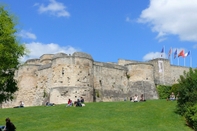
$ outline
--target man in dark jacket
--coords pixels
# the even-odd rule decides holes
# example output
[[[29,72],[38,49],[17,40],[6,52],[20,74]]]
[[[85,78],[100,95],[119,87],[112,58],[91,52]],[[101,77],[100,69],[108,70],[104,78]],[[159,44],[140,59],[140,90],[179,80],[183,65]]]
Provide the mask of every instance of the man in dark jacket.
[[[16,127],[15,126],[10,120],[9,118],[6,118],[5,122],[6,120],[6,127],[5,131],[15,131]]]

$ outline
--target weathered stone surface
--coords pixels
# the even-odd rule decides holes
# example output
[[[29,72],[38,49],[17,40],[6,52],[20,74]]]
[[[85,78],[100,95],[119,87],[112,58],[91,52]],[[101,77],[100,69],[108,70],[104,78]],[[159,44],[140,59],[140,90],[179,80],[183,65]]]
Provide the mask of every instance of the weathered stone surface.
[[[15,93],[15,100],[1,104],[3,108],[17,106],[21,100],[25,102],[25,106],[33,106],[42,105],[49,101],[58,104],[62,104],[66,103],[69,98],[74,101],[84,96],[85,102],[114,101],[122,101],[126,99],[128,100],[131,96],[144,94],[146,99],[158,99],[158,95],[156,89],[156,85],[162,84],[165,85],[171,85],[177,82],[179,76],[183,74],[184,71],[188,71],[189,68],[171,65],[170,64],[169,60],[161,58],[156,59],[146,62],[135,61],[129,60],[119,59],[117,63],[108,63],[98,62],[94,61],[91,55],[81,52],[76,52],[72,55],[68,55],[64,53],[52,54],[45,54],[40,57],[40,59],[35,59],[29,60],[23,65],[21,65],[15,75],[15,78],[18,82],[19,91]]]

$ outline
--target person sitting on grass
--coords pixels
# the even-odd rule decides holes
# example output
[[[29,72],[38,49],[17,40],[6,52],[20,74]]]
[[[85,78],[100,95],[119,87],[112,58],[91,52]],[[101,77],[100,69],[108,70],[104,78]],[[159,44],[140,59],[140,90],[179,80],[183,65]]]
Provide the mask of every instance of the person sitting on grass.
[[[50,103],[48,100],[46,103],[46,106],[55,106],[55,103]]]
[[[23,108],[24,106],[24,102],[22,101],[21,100],[19,106],[15,106],[14,108]]]
[[[15,131],[16,129],[15,125],[13,124],[9,118],[6,118],[5,122],[6,120],[6,125],[4,131]]]
[[[78,98],[76,102],[75,100],[75,106],[78,107],[82,107],[82,106],[81,102]]]
[[[176,100],[175,97],[174,93],[172,92],[170,96],[170,100],[172,101]]]
[[[130,99],[131,102],[133,100],[131,96]]]
[[[85,106],[84,102],[84,98],[82,96],[80,100],[82,106]]]
[[[84,103],[84,98],[82,96],[80,101],[82,102],[80,103]]]
[[[147,100],[144,99],[144,95],[142,93],[141,96],[140,101],[142,101],[142,102]]]
[[[136,93],[134,97],[134,102],[138,102],[138,97]]]
[[[69,99],[66,107],[69,107],[73,105],[72,101],[73,100]]]

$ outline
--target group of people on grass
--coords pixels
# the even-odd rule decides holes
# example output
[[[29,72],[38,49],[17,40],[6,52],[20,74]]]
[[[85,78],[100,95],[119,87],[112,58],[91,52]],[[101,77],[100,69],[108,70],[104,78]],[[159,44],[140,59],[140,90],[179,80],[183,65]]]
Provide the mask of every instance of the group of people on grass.
[[[140,98],[140,100],[137,94],[136,94],[132,97],[130,97],[130,101],[133,102],[135,102],[146,101],[144,97],[144,94],[141,94]],[[173,91],[167,99],[167,101],[171,100],[169,101],[174,101],[178,99],[179,95],[179,93],[177,93],[176,97]]]
[[[69,98],[67,104],[66,102],[66,107],[72,107],[70,106],[80,107],[85,106],[84,102],[84,98],[82,96],[79,100],[78,98],[76,102],[75,100],[73,104],[73,101],[70,99]],[[45,105],[48,106],[55,106],[55,103],[50,103],[48,100]]]
[[[130,101],[133,102],[141,102],[146,101],[144,97],[144,94],[141,94],[140,99],[136,93],[133,97],[130,97]]]
[[[80,107],[85,106],[84,102],[84,98],[82,96],[79,100],[78,98],[77,101],[74,101],[74,104],[71,99],[68,99],[68,101],[66,107],[72,107],[70,106]]]

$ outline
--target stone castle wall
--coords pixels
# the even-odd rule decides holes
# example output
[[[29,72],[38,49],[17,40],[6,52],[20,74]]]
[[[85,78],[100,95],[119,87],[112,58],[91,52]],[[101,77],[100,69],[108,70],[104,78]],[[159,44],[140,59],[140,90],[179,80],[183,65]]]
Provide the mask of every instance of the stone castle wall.
[[[123,66],[117,65],[110,63],[106,63],[94,62],[94,86],[95,94],[94,101],[115,101],[122,100],[126,97],[129,92],[128,91],[127,84],[128,84],[126,75],[127,69]]]
[[[94,61],[91,55],[84,53],[80,52],[76,52],[72,55],[68,55],[63,53],[51,54],[45,54],[40,57],[40,59],[35,59],[27,60],[25,64],[21,66],[16,73],[15,78],[18,82],[19,91],[15,92],[15,99],[10,102],[3,103],[3,108],[17,106],[21,100],[25,102],[25,106],[33,106],[42,105],[49,101],[57,104],[61,104],[66,103],[69,98],[75,101],[81,97],[84,97],[85,102],[89,102],[110,101],[122,101],[136,94],[139,96],[144,93],[146,99],[158,99],[158,95],[156,89],[156,85],[162,84],[163,85],[171,85],[177,82],[179,76],[183,74],[183,71],[188,71],[189,68],[177,66],[170,65],[169,60],[161,58],[156,59],[146,62],[142,62],[129,60],[119,59],[117,63],[108,63],[98,62]]]

